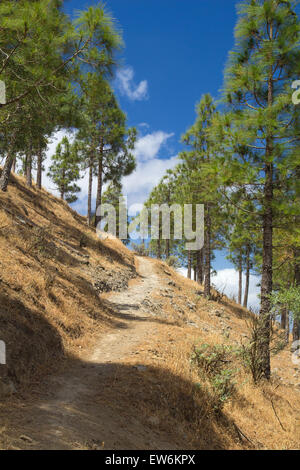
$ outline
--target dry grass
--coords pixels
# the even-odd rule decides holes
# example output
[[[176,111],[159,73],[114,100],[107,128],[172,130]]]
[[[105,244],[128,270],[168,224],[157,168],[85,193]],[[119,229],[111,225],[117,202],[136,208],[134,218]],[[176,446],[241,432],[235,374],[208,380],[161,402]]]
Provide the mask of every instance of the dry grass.
[[[251,313],[224,297],[217,302],[205,300],[201,295],[202,287],[184,278],[160,261],[153,261],[161,282],[162,290],[153,294],[153,302],[160,302],[163,319],[153,322],[151,335],[129,356],[116,366],[116,372],[101,388],[100,398],[122,413],[125,408],[130,416],[140,415],[155,434],[160,431],[169,434],[178,447],[189,449],[300,449],[299,421],[300,417],[299,390],[296,385],[299,380],[299,369],[292,365],[290,351],[286,349],[273,358],[273,368],[277,369],[270,382],[254,386],[250,376],[242,367],[238,358],[233,366],[240,369],[236,376],[236,391],[219,412],[214,411],[214,400],[206,378],[200,375],[190,360],[194,344],[226,344],[236,346],[246,340],[247,330],[246,321]],[[135,268],[134,255],[116,240],[100,241],[94,231],[86,226],[85,219],[74,212],[63,202],[45,192],[27,188],[22,178],[15,177],[7,193],[0,195],[0,243],[1,289],[0,338],[7,343],[9,373],[22,390],[37,384],[40,378],[58,368],[69,355],[80,359],[82,351],[88,349],[99,336],[117,325],[117,321],[105,307],[105,296],[99,297],[93,286],[92,269],[99,264],[116,276],[122,271]],[[0,439],[2,447],[7,448],[4,436],[6,430],[0,427]],[[89,256],[89,265],[84,264],[84,257]],[[163,295],[163,288],[169,290],[169,295]],[[137,369],[137,365],[145,365],[145,369]]]
[[[119,271],[125,268],[134,270],[134,257],[121,242],[114,240],[100,241],[94,230],[87,227],[85,219],[70,209],[67,204],[46,192],[27,188],[22,177],[13,177],[13,184],[9,186],[8,192],[0,194],[0,245],[1,289],[0,338],[7,343],[8,363],[6,371],[2,370],[1,374],[8,373],[19,386],[29,384],[36,381],[43,375],[57,369],[66,355],[75,354],[90,343],[95,336],[113,326],[114,322],[109,315],[93,286],[93,279],[89,272],[99,264],[117,276]]]
[[[164,317],[172,323],[172,327],[161,324],[156,326],[155,340],[142,345],[133,357],[128,357],[125,362],[133,367],[142,364],[147,366],[146,370],[140,372],[138,378],[134,373],[130,380],[127,373],[119,378],[115,392],[127,390],[130,400],[134,401],[139,412],[143,414],[146,421],[155,422],[155,428],[171,432],[182,437],[181,444],[183,448],[212,449],[300,449],[300,392],[296,385],[299,375],[295,374],[296,369],[291,362],[291,353],[286,349],[273,358],[272,365],[276,372],[269,383],[253,384],[250,374],[244,370],[238,357],[231,367],[238,369],[234,379],[236,392],[226,403],[222,411],[216,413],[213,408],[214,400],[204,376],[200,376],[190,360],[193,345],[206,343],[211,345],[222,344],[237,346],[245,340],[245,336],[248,332],[246,321],[251,313],[224,297],[221,303],[209,302],[194,294],[203,288],[199,285],[186,279],[174,272],[164,263],[155,261],[158,272],[167,284],[168,278],[175,281],[177,285],[173,289],[176,302],[184,311],[183,315],[174,310],[168,298],[162,298],[158,292],[154,297],[163,303]],[[231,328],[229,337],[223,334],[219,318],[210,314],[210,309],[223,308],[227,321]],[[197,303],[197,308],[194,312],[186,308],[186,298],[191,302]],[[172,277],[166,276],[167,271],[172,272]],[[198,328],[192,326],[196,323]]]

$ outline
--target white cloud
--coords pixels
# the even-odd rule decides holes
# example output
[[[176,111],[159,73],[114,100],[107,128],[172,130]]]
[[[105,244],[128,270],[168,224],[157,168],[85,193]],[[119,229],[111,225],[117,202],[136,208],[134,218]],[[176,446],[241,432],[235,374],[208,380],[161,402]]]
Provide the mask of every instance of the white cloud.
[[[229,268],[218,271],[216,275],[212,276],[211,280],[212,284],[216,287],[218,291],[223,292],[227,297],[237,299],[238,295],[238,280],[239,274],[234,268]],[[260,294],[260,289],[257,285],[261,279],[258,276],[250,275],[248,306],[255,310],[259,308],[260,302],[258,295]],[[187,268],[181,268],[177,270],[184,276],[187,277]],[[243,275],[243,290],[245,286],[245,275]]]
[[[149,129],[150,128],[149,124],[148,124],[144,122],[141,123],[137,126],[139,127]]]
[[[153,159],[158,153],[161,147],[166,143],[168,139],[174,135],[173,133],[168,134],[162,131],[157,131],[139,138],[136,143],[135,150],[135,156],[138,161],[145,161]]]
[[[212,277],[212,283],[216,286],[219,291],[223,292],[229,297],[237,299],[238,295],[238,282],[239,276],[238,272],[234,269],[227,268],[222,270],[218,271],[216,275]],[[249,307],[256,309],[259,307],[259,300],[258,296],[260,293],[260,289],[257,285],[261,279],[258,276],[250,275],[249,292],[248,303]],[[243,290],[245,286],[245,275],[243,275]]]
[[[137,163],[137,167],[134,173],[124,178],[122,182],[124,190],[123,191],[128,198],[128,204],[139,203],[144,203],[152,189],[164,175],[167,169],[175,167],[178,162],[176,156],[166,159],[159,159],[158,155],[162,147],[173,134],[169,134],[162,131],[155,131],[157,132],[140,137],[137,141],[135,152]],[[44,164],[45,170],[43,174],[43,187],[56,196],[60,196],[53,183],[47,175],[51,162],[51,157],[55,152],[57,145],[65,135],[72,141],[76,134],[65,130],[60,130],[53,135],[49,144]],[[82,214],[86,214],[87,210],[88,184],[88,172],[85,172],[77,183],[81,190],[78,194],[78,201],[73,205],[74,209]],[[94,178],[93,187],[93,207],[95,203],[96,178]]]
[[[143,162],[138,162],[136,171],[123,179],[123,192],[128,198],[128,205],[136,203],[143,203],[145,202],[154,186],[158,183],[168,169],[174,168],[178,162],[177,155],[171,158],[163,160],[156,158]]]
[[[169,134],[162,131],[157,131],[141,137],[137,140],[135,151],[135,155],[137,163],[137,167],[134,173],[123,179],[124,194],[127,195],[129,205],[136,203],[144,203],[153,188],[160,180],[168,169],[175,167],[178,162],[176,156],[173,156],[167,159],[159,159],[158,156],[161,149],[166,143],[170,137],[174,135],[173,133]]]
[[[133,101],[139,101],[144,100],[148,98],[148,84],[147,80],[142,80],[137,86],[133,81],[134,75],[134,71],[132,67],[127,66],[117,71],[116,82],[117,86],[122,94],[126,96]]]

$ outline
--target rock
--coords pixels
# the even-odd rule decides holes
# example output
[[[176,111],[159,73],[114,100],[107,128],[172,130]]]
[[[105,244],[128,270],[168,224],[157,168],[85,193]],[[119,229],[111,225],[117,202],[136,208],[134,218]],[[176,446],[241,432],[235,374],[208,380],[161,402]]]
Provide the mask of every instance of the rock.
[[[196,308],[196,304],[195,304],[191,302],[187,302],[187,307],[192,310],[195,310]]]
[[[296,342],[292,344],[290,351],[293,353],[294,353],[298,350],[299,346],[295,343],[298,343]]]
[[[6,398],[10,396],[15,393],[16,393],[16,390],[14,385],[13,382],[6,378],[0,378],[0,398]]]
[[[204,296],[204,292],[200,291],[196,291],[195,295],[196,294],[198,296]]]
[[[160,419],[156,416],[152,416],[148,418],[148,422],[152,425],[154,426],[158,426],[160,423]]]
[[[162,293],[161,295],[166,298],[171,298],[171,299],[175,296],[173,294],[167,293]]]
[[[24,442],[33,443],[33,441],[29,436],[25,435],[22,435],[21,434],[20,439],[24,441]]]
[[[176,287],[176,283],[175,282],[171,280],[171,281],[168,282],[168,285],[175,287]]]
[[[141,372],[143,372],[147,370],[147,367],[143,365],[138,365],[134,366],[134,368]]]
[[[97,441],[90,441],[92,442],[88,443],[89,448],[94,451],[102,451],[104,447],[104,442],[101,443]]]
[[[184,312],[182,308],[173,303],[172,302],[172,306],[175,311],[181,314],[185,313]]]
[[[189,322],[189,320],[186,324],[191,327],[198,328],[200,327],[195,323],[193,322]]]
[[[91,273],[93,277],[94,282],[93,283],[95,290],[99,293],[115,291],[120,292],[128,288],[128,281],[134,277],[135,277],[135,271],[131,269],[126,269],[119,271],[109,271],[100,265],[95,268],[82,268],[85,269],[89,269],[89,273]],[[87,259],[85,264],[89,263]]]

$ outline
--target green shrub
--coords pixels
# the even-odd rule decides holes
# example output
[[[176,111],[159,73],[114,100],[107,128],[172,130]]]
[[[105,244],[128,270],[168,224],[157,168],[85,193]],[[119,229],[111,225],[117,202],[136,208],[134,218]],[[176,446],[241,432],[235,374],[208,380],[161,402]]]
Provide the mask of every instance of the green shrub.
[[[149,256],[149,250],[145,244],[143,243],[140,244],[136,243],[131,243],[131,246],[134,251],[140,256]]]
[[[172,255],[167,258],[166,257],[166,262],[168,265],[169,266],[176,269],[181,267],[179,266],[181,266],[179,261],[177,257]]]
[[[199,346],[194,346],[191,358],[192,364],[197,367],[200,378],[204,374],[206,379],[209,381],[211,392],[215,403],[214,407],[216,411],[219,411],[223,406],[226,401],[233,393],[235,389],[235,383],[233,380],[236,370],[227,367],[232,363],[234,355],[234,351],[231,346],[223,345],[218,345],[212,346],[207,344],[203,344]]]

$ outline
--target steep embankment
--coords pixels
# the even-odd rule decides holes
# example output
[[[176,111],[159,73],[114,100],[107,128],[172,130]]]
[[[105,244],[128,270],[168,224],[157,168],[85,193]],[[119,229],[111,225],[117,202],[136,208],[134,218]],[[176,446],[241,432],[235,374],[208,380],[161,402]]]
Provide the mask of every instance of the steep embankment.
[[[216,302],[203,299],[201,287],[177,274],[162,262],[135,256],[116,240],[100,241],[93,230],[87,228],[84,221],[65,204],[46,193],[25,188],[21,179],[16,179],[7,194],[0,196],[1,299],[0,336],[8,344],[8,368],[2,368],[1,389],[9,395],[0,406],[0,448],[55,449],[164,449],[299,448],[299,370],[292,364],[289,350],[283,350],[274,360],[275,373],[270,384],[253,385],[249,373],[245,371],[239,358],[230,352],[247,340],[249,313],[224,297],[216,296]],[[211,377],[190,361],[195,343],[198,347],[206,343],[210,348],[224,343],[229,351],[224,374]],[[234,371],[233,387],[223,407],[218,393],[223,390],[227,372]],[[17,393],[10,395],[14,387]]]
[[[79,349],[85,347],[91,340],[93,335],[106,330],[116,324],[116,320],[110,316],[99,296],[99,292],[122,289],[128,285],[128,280],[136,275],[133,256],[121,243],[108,241],[101,242],[94,231],[87,228],[85,220],[69,208],[67,204],[55,198],[46,192],[27,188],[21,178],[14,178],[7,192],[0,195],[0,252],[1,282],[0,339],[6,342],[8,369],[2,371],[1,375],[7,372],[9,381],[17,388],[29,385],[39,377],[57,368],[66,354],[76,354]]]

